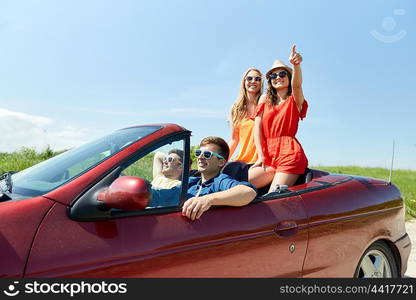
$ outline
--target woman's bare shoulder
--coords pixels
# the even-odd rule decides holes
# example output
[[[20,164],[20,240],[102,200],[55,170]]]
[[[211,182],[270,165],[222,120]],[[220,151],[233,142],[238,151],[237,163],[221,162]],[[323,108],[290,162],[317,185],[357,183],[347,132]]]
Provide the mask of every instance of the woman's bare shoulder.
[[[266,102],[267,98],[267,94],[262,94],[259,99],[258,105],[259,104],[260,104],[264,102]]]

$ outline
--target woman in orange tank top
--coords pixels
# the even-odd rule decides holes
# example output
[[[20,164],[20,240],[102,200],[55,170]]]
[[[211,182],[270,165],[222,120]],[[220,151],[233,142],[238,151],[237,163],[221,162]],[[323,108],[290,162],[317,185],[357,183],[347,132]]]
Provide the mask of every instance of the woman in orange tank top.
[[[258,69],[250,68],[244,74],[241,81],[240,90],[239,94],[231,109],[230,115],[231,135],[231,139],[228,144],[230,149],[230,153],[229,158],[231,158],[235,151],[238,145],[240,145],[240,150],[237,156],[233,160],[247,163],[248,164],[254,164],[257,159],[257,155],[253,137],[254,119],[257,105],[263,89],[262,73]]]
[[[302,77],[300,65],[302,61],[302,56],[296,52],[296,46],[293,46],[291,55],[288,60],[293,64],[293,69],[279,61],[275,61],[271,69],[267,72],[266,77],[268,80],[267,94],[261,96],[257,108],[254,129],[254,138],[258,156],[256,163],[249,169],[249,181],[259,188],[270,184],[269,192],[274,191],[277,185],[282,185],[293,186],[300,174],[303,174],[308,165],[308,161],[302,147],[295,137],[298,127],[299,120],[305,118],[308,105],[304,98],[302,88]]]

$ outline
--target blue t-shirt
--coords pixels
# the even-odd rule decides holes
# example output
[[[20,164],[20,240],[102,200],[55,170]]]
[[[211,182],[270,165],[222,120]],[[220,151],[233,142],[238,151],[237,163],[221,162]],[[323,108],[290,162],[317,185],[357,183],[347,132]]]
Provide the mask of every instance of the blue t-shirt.
[[[252,188],[257,192],[256,188],[248,182],[242,181],[238,181],[226,174],[220,173],[220,174],[203,183],[201,177],[190,177],[188,186],[187,199],[197,196],[202,196],[213,193],[227,190],[235,186],[240,185],[245,185]]]
[[[235,186],[239,185],[243,185],[247,186],[251,188],[257,192],[257,189],[253,185],[248,182],[242,181],[238,181],[226,174],[220,173],[218,175],[203,183],[201,177],[190,177],[189,179],[187,195],[187,199],[198,196],[202,196],[213,193],[227,190]],[[177,186],[170,189],[152,189],[152,198],[148,206],[152,207],[165,206],[177,206],[179,202],[180,190],[181,186]]]

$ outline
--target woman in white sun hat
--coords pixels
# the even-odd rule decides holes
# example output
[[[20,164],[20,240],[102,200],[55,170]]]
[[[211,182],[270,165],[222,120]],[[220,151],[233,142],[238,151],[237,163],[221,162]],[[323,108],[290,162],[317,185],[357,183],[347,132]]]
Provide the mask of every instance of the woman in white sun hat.
[[[300,174],[304,173],[308,165],[308,161],[302,147],[295,136],[297,132],[299,120],[303,119],[306,115],[308,105],[304,98],[302,88],[302,76],[300,64],[303,59],[301,55],[295,51],[297,46],[293,45],[291,54],[288,61],[293,65],[293,69],[279,60],[275,61],[270,69],[266,74],[268,85],[266,94],[261,96],[257,108],[254,129],[254,137],[258,158],[256,162],[249,170],[249,181],[258,188],[263,187],[271,183],[269,192],[274,191],[277,185],[282,185],[293,186]]]

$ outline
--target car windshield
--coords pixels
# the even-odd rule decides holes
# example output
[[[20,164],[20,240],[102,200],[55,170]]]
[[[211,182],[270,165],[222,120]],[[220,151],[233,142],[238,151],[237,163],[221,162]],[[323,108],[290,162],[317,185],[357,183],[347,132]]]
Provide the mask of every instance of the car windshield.
[[[47,160],[15,174],[11,175],[12,189],[12,195],[27,197],[32,197],[44,194],[62,185],[79,176],[129,145],[156,131],[162,127],[158,126],[141,126],[123,129],[116,131],[111,134],[89,143],[65,152]]]

